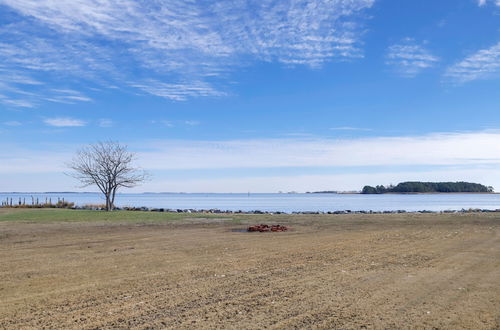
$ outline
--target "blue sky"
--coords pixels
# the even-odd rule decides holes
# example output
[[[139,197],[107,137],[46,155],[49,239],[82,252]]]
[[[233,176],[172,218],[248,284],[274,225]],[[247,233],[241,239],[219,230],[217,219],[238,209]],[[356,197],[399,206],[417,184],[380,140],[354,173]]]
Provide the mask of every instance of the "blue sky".
[[[77,183],[63,174],[64,165],[81,145],[111,139],[126,143],[138,156],[138,163],[152,173],[152,180],[134,191],[243,192],[310,191],[319,190],[360,190],[364,184],[388,184],[408,180],[463,180],[480,182],[500,189],[500,97],[500,2],[496,0],[411,1],[389,0],[237,0],[233,1],[103,0],[0,0],[0,176],[0,191],[33,191],[78,190]]]

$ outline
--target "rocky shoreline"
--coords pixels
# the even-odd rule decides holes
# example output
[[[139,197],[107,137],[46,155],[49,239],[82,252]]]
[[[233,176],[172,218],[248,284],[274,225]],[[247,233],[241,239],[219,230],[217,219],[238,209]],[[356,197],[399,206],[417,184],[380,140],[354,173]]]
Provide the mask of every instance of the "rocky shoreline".
[[[292,212],[274,211],[263,211],[259,210],[245,211],[239,210],[235,211],[231,210],[209,209],[181,209],[161,208],[139,207],[118,207],[114,210],[131,211],[154,212],[181,213],[195,213],[218,214],[292,214],[296,215],[331,214],[398,214],[406,213],[415,214],[434,214],[467,213],[500,213],[500,209],[472,209],[450,210],[437,211],[427,210],[412,211],[400,210],[372,211],[374,210],[360,211],[346,210],[324,211],[296,211]],[[104,208],[80,206],[75,206],[70,209],[81,210],[92,210],[101,211],[105,210]]]

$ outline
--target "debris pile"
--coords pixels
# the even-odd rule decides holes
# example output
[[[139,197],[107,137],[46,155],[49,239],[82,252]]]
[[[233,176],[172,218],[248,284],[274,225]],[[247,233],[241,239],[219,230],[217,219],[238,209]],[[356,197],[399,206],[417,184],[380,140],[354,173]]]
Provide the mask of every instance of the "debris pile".
[[[281,225],[275,225],[259,224],[261,225],[256,225],[248,227],[247,231],[250,232],[283,232],[288,230],[289,229],[285,226]]]

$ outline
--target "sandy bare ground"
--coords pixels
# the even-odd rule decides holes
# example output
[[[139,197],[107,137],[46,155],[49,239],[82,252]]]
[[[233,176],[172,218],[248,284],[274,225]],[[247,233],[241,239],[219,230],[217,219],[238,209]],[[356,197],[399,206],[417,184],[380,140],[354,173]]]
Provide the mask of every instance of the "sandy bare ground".
[[[175,223],[142,224],[138,223],[34,223],[0,222],[0,328],[57,328],[64,329],[123,328],[340,328],[344,329],[383,328],[498,329],[500,325],[500,216],[493,214],[470,214],[466,215],[392,215],[247,217],[239,225],[226,218],[219,221],[188,220]],[[269,223],[287,223],[295,230],[285,233],[244,233],[231,231],[264,220]]]

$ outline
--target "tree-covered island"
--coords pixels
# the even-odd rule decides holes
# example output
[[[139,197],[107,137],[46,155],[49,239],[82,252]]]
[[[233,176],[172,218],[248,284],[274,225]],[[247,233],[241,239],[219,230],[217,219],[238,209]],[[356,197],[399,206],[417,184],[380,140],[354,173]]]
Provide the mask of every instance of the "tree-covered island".
[[[370,186],[365,186],[361,193],[364,194],[374,194],[397,193],[493,193],[493,187],[476,183],[462,182],[420,182],[417,181],[413,182],[404,182],[394,186],[393,185],[385,186],[379,185],[374,187]]]

